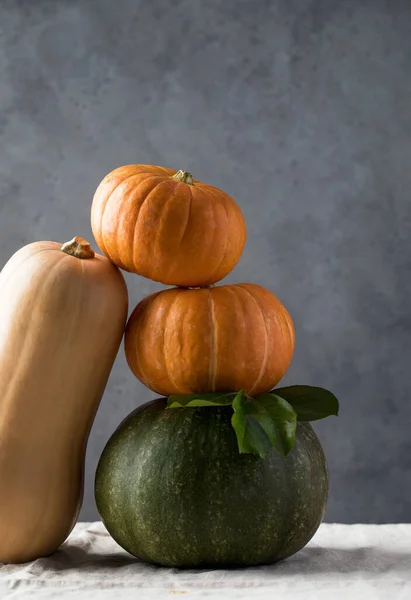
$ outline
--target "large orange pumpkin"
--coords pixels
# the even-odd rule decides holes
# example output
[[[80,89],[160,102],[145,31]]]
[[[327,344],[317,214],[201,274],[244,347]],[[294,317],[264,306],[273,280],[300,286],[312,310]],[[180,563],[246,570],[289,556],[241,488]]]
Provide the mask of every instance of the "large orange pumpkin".
[[[125,335],[125,350],[128,363],[133,372],[147,387],[160,394],[191,393],[246,390],[248,394],[254,395],[268,391],[274,387],[284,375],[292,358],[294,347],[294,329],[291,317],[281,302],[268,290],[257,285],[245,283],[198,289],[171,288],[148,296],[137,305],[129,319]]]
[[[246,225],[240,208],[231,197],[219,189],[194,180],[189,173],[156,166],[142,165],[129,165],[118,168],[107,175],[96,190],[92,204],[91,223],[94,236],[102,252],[117,266],[167,285],[190,286],[207,286],[220,280],[232,270],[241,256],[246,239]]]

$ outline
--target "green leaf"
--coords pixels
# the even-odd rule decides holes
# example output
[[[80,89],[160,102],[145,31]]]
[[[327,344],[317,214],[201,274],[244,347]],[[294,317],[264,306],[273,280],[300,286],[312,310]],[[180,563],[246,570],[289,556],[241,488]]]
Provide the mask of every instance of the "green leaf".
[[[297,416],[293,408],[286,400],[274,394],[264,393],[256,397],[252,402],[253,407],[252,412],[267,435],[271,443],[285,457],[294,445]]]
[[[297,419],[301,421],[312,421],[321,419],[333,415],[338,416],[339,410],[339,402],[335,395],[329,391],[319,387],[302,385],[297,385],[275,389],[269,394],[278,396],[286,400],[294,409],[297,414]]]
[[[169,396],[167,400],[167,408],[201,407],[218,406],[224,406],[231,405],[236,393],[224,393],[219,392],[215,393],[189,394],[177,394]]]
[[[240,453],[254,453],[263,458],[273,446],[284,456],[290,451],[294,444],[296,421],[296,415],[292,407],[283,399],[270,394],[262,394],[255,398],[246,397],[242,390],[233,400],[233,410],[232,425],[236,433]]]
[[[246,397],[243,390],[235,396],[232,404],[234,412],[231,422],[237,437],[238,446],[240,453],[253,453],[258,454],[263,458],[271,447],[271,444],[267,436],[259,425],[257,420],[250,414],[251,406],[251,399]]]

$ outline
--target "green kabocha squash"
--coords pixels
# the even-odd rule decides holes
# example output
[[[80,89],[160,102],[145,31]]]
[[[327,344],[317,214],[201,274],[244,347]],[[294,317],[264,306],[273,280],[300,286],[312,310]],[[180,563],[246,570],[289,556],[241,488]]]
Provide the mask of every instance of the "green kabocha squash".
[[[212,567],[247,566],[271,563],[290,556],[304,547],[315,533],[323,518],[328,494],[328,478],[324,452],[309,422],[297,422],[294,447],[285,458],[273,448],[262,458],[255,454],[241,454],[231,422],[233,412],[231,406],[182,409],[167,409],[166,399],[158,399],[136,409],[120,425],[109,440],[99,461],[95,482],[95,496],[100,515],[109,532],[119,545],[138,558],[149,562],[171,567]]]

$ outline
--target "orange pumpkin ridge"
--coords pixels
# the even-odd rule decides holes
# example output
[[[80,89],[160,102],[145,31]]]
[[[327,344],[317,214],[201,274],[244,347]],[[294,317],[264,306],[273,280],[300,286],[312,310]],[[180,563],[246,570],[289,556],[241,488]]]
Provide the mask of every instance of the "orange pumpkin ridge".
[[[208,298],[209,304],[210,328],[210,334],[211,338],[210,345],[210,377],[209,386],[211,390],[215,388],[217,372],[217,361],[218,329],[218,325],[215,319],[214,304],[212,294],[210,289]]]
[[[236,287],[246,293],[252,300],[257,305],[264,323],[264,331],[265,335],[264,340],[264,354],[259,375],[253,386],[249,391],[249,394],[252,395],[260,383],[267,369],[267,366],[269,350],[270,338],[268,334],[267,326],[265,316],[263,311],[255,297],[245,288],[240,285],[236,286]]]

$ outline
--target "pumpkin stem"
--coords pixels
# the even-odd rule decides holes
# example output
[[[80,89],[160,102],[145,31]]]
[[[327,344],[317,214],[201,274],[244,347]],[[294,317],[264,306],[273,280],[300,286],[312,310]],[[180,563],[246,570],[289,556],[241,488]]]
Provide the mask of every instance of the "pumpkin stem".
[[[66,252],[65,253],[80,259],[85,259],[94,258],[95,254],[88,241],[81,237],[75,236],[73,239],[63,244],[60,251]]]
[[[172,177],[175,181],[186,183],[190,185],[194,185],[192,174],[188,172],[183,170],[178,170]]]

